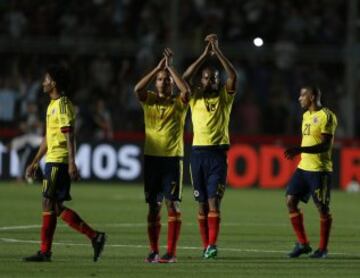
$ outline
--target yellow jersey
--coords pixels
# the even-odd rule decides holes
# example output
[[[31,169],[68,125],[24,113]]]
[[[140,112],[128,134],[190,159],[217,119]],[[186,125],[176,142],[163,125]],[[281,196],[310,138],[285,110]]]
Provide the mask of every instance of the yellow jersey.
[[[298,168],[308,171],[331,171],[333,170],[331,157],[332,151],[335,132],[337,125],[337,120],[336,116],[333,112],[326,108],[322,108],[319,110],[311,113],[308,111],[303,114],[302,127],[302,141],[301,146],[303,147],[316,145],[321,143],[321,134],[330,134],[333,136],[330,149],[326,152],[314,154],[305,153],[301,153],[301,159]]]
[[[186,115],[188,105],[184,103],[179,96],[168,99],[163,101],[158,98],[155,92],[149,91],[145,101],[140,102],[144,111],[145,133],[145,139],[144,154],[153,156],[174,157],[178,156],[181,157],[184,155],[184,149],[183,134]]]
[[[230,115],[235,93],[229,94],[225,86],[218,92],[214,92],[206,95],[199,89],[194,89],[190,100],[190,104],[192,116],[193,132],[194,132],[193,143],[193,147],[210,146],[230,146],[229,133],[229,127]]]
[[[68,154],[67,143],[65,135],[63,132],[65,128],[74,128],[75,120],[75,115],[73,106],[69,99],[65,96],[61,96],[61,97],[55,100],[51,100],[48,106],[46,116],[46,133],[47,147],[46,162],[68,163]]]

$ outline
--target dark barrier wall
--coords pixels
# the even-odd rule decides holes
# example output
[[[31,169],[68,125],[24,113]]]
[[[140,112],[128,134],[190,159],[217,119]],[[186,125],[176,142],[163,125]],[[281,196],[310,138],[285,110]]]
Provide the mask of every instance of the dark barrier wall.
[[[285,187],[297,165],[298,161],[290,161],[285,159],[283,155],[284,147],[275,145],[267,145],[233,144],[228,153],[228,182],[230,186],[237,188],[246,188],[254,186],[268,189]],[[142,163],[142,144],[134,143],[124,142],[122,143],[82,143],[78,145],[76,157],[77,163],[81,174],[82,180],[94,180],[128,182],[134,182],[141,183],[143,174]],[[333,155],[334,159],[334,171],[333,186],[343,188],[353,179],[360,180],[360,148],[345,147],[340,149],[335,149]],[[11,179],[17,176],[20,168],[21,160],[21,155],[13,151],[9,153],[1,142],[0,145],[0,174],[1,180]],[[189,184],[188,165],[188,154],[185,158],[184,173],[184,181]],[[186,154],[190,153],[190,145],[186,145]]]

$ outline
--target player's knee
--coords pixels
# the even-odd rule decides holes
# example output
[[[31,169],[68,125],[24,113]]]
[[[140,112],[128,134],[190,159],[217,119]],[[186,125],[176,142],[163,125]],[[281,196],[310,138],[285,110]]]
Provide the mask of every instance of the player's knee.
[[[62,214],[61,213],[65,210],[65,207],[61,204],[63,203],[56,203],[55,208],[55,212],[58,217]]]
[[[294,196],[288,195],[286,198],[286,205],[288,209],[288,210],[290,213],[297,212],[298,210],[298,202],[296,198]]]
[[[317,204],[317,208],[320,214],[321,215],[325,216],[329,214],[330,212],[330,210],[328,206],[326,205],[321,204]]]
[[[48,198],[43,198],[42,205],[43,211],[46,212],[54,211],[55,210],[54,206],[55,202],[52,200]]]
[[[171,213],[176,213],[180,212],[180,209],[179,202],[175,201],[167,200],[165,201],[167,208],[168,212]]]
[[[220,212],[220,201],[222,201],[218,198],[212,198],[208,200],[208,206],[210,211],[216,212]]]
[[[154,203],[149,203],[149,215],[153,216],[157,216],[160,213],[161,209],[161,203],[156,202]]]
[[[209,211],[209,208],[208,203],[199,202],[198,213],[201,215],[207,215]]]

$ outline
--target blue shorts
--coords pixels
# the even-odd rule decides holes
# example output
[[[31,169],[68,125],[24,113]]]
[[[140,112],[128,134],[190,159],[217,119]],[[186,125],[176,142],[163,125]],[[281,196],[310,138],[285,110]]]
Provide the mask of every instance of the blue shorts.
[[[42,191],[43,193],[43,197],[62,202],[63,201],[71,200],[70,191],[71,184],[71,180],[68,171],[68,164],[60,163],[46,163],[45,168],[45,173],[43,181],[43,187]]]
[[[196,201],[201,202],[207,202],[208,199],[212,198],[216,198],[221,199],[224,194],[227,176],[227,150],[223,149],[193,149],[191,154],[190,161],[190,170],[191,180],[193,188],[193,193]]]
[[[323,205],[328,206],[330,201],[331,177],[331,172],[319,171],[314,172],[312,171],[307,171],[297,168],[289,183],[286,191],[286,195],[291,195],[295,196],[305,203],[307,203],[311,195],[315,203]]]
[[[181,201],[182,190],[183,168],[183,159],[180,157],[160,157],[144,155],[144,185],[145,199],[147,203],[152,203],[161,202],[164,198],[171,201]]]

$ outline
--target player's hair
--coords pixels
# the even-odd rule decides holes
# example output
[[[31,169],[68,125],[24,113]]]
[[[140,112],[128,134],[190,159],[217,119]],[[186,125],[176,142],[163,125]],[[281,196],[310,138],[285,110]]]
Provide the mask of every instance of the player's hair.
[[[212,66],[207,65],[203,67],[201,71],[201,73],[205,71],[209,71],[215,73],[216,71],[219,75],[219,70]]]
[[[321,92],[318,86],[316,85],[310,84],[312,85],[308,85],[302,86],[302,88],[307,90],[311,92],[315,97],[316,99],[320,99],[321,97]]]
[[[171,75],[168,69],[167,68],[163,68],[161,69],[157,72],[156,77],[157,77],[160,72],[166,72],[170,77]]]
[[[68,69],[65,66],[61,65],[49,65],[46,71],[50,76],[56,83],[56,87],[59,92],[65,93],[67,90],[69,86],[70,77]]]

